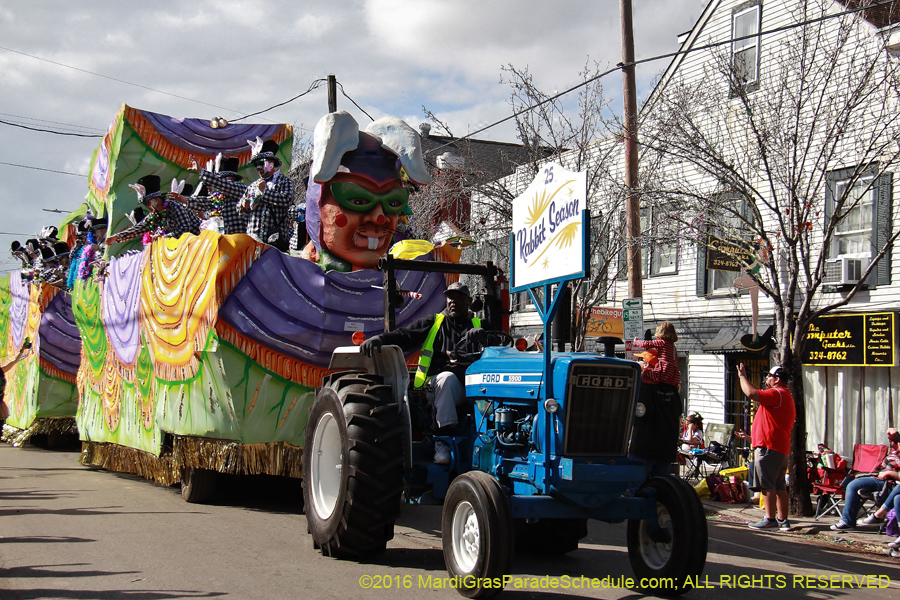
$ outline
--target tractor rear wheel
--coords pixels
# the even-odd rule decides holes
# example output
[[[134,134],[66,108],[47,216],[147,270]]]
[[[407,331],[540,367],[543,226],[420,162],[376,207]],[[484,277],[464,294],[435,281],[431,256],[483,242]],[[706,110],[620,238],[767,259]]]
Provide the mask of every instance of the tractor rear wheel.
[[[306,430],[303,457],[303,499],[308,528],[316,548],[320,549],[323,555],[344,558],[364,558],[383,552],[387,541],[393,538],[394,523],[398,517],[403,484],[402,430],[399,409],[390,389],[379,376],[361,373],[341,373],[328,376],[318,392],[310,412]]]

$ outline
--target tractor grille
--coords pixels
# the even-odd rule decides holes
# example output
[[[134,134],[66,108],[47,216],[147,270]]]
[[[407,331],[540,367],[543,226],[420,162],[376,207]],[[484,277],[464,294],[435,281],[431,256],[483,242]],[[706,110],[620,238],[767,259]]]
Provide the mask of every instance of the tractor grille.
[[[630,434],[634,409],[635,382],[636,370],[631,367],[577,363],[570,367],[567,388],[564,454],[568,456],[602,455],[625,456]]]

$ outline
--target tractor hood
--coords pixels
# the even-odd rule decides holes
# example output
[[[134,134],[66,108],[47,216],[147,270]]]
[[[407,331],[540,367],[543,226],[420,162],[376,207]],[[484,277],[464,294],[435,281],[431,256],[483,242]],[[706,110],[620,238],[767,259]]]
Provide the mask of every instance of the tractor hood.
[[[542,393],[544,362],[543,352],[521,352],[512,348],[500,347],[490,347],[483,352],[482,357],[467,369],[465,381],[467,397],[526,398],[540,399]],[[552,353],[551,358],[551,367],[553,371],[553,392],[550,397],[564,398],[571,364],[574,362],[601,365],[627,366],[639,371],[638,363],[594,354],[578,353]]]

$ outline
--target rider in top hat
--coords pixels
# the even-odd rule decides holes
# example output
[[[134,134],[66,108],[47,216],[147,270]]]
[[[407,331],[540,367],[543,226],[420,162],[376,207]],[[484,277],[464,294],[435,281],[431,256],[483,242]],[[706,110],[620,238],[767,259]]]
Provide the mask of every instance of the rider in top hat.
[[[253,151],[250,161],[256,168],[260,178],[248,186],[238,204],[237,211],[249,215],[246,233],[258,241],[268,243],[273,242],[285,249],[287,242],[285,235],[289,230],[286,224],[288,208],[293,204],[293,186],[291,180],[280,172],[281,161],[276,155],[279,145],[273,140],[262,141],[258,136],[255,142],[249,142]]]
[[[168,201],[167,194],[160,191],[160,178],[155,175],[147,175],[138,180],[137,184],[130,186],[138,193],[139,202],[151,212],[139,223],[106,238],[107,245],[117,242],[125,242],[146,233],[158,233],[178,238],[185,233],[199,234],[200,221],[198,217],[178,203]]]
[[[199,172],[200,181],[207,189],[208,193],[204,196],[188,197],[184,198],[185,205],[191,210],[200,211],[207,215],[217,209],[224,222],[225,234],[247,233],[248,214],[237,212],[237,204],[246,191],[248,185],[242,182],[242,178],[237,172],[240,165],[238,157],[224,157],[220,154],[216,160],[215,172],[200,168],[194,155],[189,157],[189,170]],[[222,206],[216,208],[217,203]],[[220,198],[215,194],[221,194]],[[182,198],[176,198],[181,202]]]

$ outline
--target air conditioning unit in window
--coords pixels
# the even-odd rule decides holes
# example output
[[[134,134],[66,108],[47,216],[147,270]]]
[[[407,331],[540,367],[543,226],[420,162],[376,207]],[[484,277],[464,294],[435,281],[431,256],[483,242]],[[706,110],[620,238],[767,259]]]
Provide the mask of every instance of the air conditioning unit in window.
[[[868,266],[868,258],[855,258],[842,257],[826,260],[825,271],[823,282],[826,285],[853,285],[859,282],[863,273]]]

